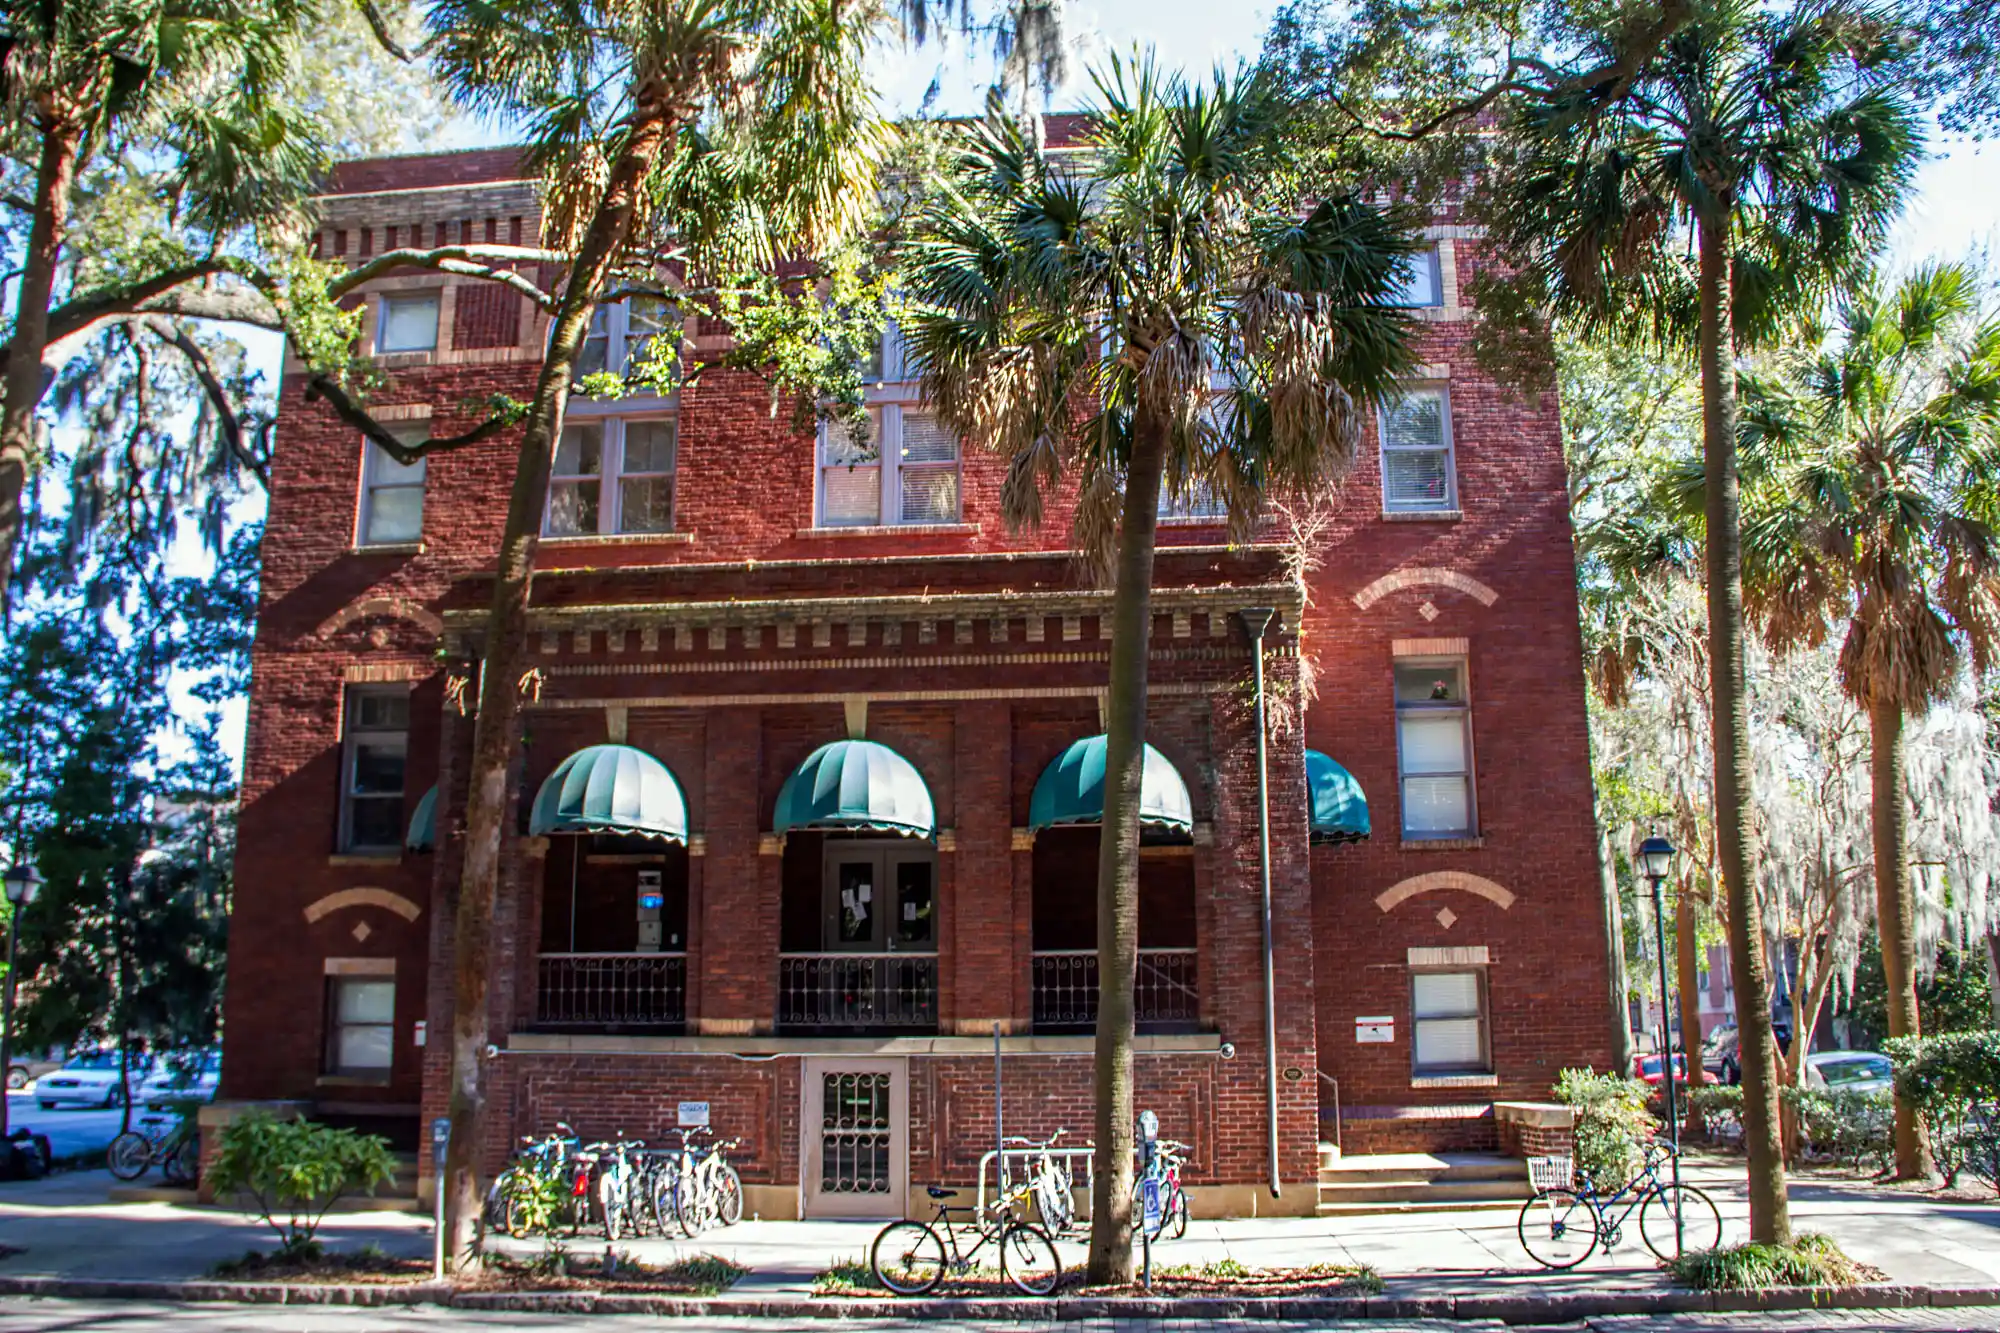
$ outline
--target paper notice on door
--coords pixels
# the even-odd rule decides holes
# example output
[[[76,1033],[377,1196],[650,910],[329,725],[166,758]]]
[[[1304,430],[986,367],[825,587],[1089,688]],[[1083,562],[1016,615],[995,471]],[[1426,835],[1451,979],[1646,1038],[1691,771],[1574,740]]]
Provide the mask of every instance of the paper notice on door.
[[[912,922],[918,920],[917,907],[914,902],[904,902],[903,907],[902,920]]]

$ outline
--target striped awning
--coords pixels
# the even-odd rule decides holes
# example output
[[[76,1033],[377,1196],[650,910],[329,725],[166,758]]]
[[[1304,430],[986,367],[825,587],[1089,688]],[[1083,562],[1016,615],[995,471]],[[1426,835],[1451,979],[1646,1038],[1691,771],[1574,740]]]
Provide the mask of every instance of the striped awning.
[[[1314,843],[1345,843],[1369,839],[1371,831],[1370,820],[1365,794],[1358,781],[1341,765],[1322,752],[1307,748],[1305,756],[1310,815],[1310,840]]]
[[[437,844],[437,825],[436,810],[438,799],[438,788],[434,783],[419,800],[406,836],[405,849],[417,853],[433,852]]]
[[[873,832],[930,838],[936,830],[933,800],[922,777],[909,761],[883,744],[853,738],[823,745],[806,758],[782,785],[774,815],[773,831],[804,830]]]
[[[529,827],[530,835],[569,834],[635,835],[685,844],[688,831],[687,804],[679,783],[662,763],[640,750],[625,745],[603,744],[585,748],[564,759],[542,784],[532,806]]]
[[[1073,742],[1039,777],[1031,797],[1030,828],[1037,830],[1054,826],[1102,824],[1104,811],[1104,787],[1108,738],[1101,734]],[[1170,761],[1148,743],[1144,748],[1139,819],[1141,823],[1188,833],[1193,827],[1192,801],[1184,780]]]

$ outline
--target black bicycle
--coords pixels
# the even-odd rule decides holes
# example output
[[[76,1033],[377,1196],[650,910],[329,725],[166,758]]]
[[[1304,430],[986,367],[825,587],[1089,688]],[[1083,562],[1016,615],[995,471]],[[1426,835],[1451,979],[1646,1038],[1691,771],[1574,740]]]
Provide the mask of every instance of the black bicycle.
[[[1568,1158],[1533,1159],[1530,1164],[1536,1192],[1521,1208],[1517,1229],[1522,1244],[1536,1262],[1549,1269],[1569,1269],[1581,1263],[1601,1245],[1607,1253],[1621,1241],[1625,1223],[1637,1209],[1639,1233],[1647,1248],[1664,1262],[1686,1252],[1716,1249],[1721,1244],[1721,1219],[1715,1203],[1697,1187],[1661,1178],[1660,1169],[1674,1155],[1656,1143],[1648,1146],[1640,1172],[1609,1195],[1600,1195],[1587,1173],[1578,1172],[1573,1186],[1567,1179]]]
[[[932,1222],[904,1219],[889,1224],[877,1235],[871,1250],[871,1267],[878,1283],[896,1295],[919,1296],[935,1289],[946,1273],[963,1274],[974,1268],[977,1256],[988,1242],[998,1242],[1000,1274],[1026,1295],[1050,1295],[1060,1283],[1062,1267],[1053,1243],[1043,1228],[1017,1220],[1011,1207],[1027,1197],[1027,1188],[1017,1189],[1009,1200],[995,1204],[985,1217],[954,1223],[953,1214],[972,1214],[973,1208],[945,1203],[960,1192],[930,1185],[927,1192],[937,1206]],[[969,1250],[960,1250],[959,1235],[978,1237]]]

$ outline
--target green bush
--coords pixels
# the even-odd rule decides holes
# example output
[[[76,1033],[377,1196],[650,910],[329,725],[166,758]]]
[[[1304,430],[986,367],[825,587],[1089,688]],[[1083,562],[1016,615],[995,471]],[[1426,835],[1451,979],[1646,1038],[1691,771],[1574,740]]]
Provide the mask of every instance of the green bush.
[[[1889,1094],[1820,1087],[1785,1087],[1781,1094],[1784,1106],[1796,1117],[1806,1152],[1844,1165],[1882,1166],[1893,1153],[1893,1102]]]
[[[1584,1069],[1562,1069],[1554,1091],[1557,1100],[1575,1109],[1573,1160],[1578,1171],[1589,1176],[1600,1190],[1608,1192],[1620,1187],[1638,1171],[1642,1161],[1642,1145],[1652,1130],[1653,1122],[1645,1107],[1651,1090],[1641,1081]]]
[[[385,1140],[294,1118],[283,1121],[265,1112],[253,1112],[240,1117],[223,1129],[209,1177],[217,1193],[240,1193],[249,1196],[256,1212],[279,1235],[281,1255],[304,1256],[316,1252],[315,1234],[326,1212],[339,1199],[354,1192],[370,1192],[393,1177],[396,1165]]]
[[[1689,1253],[1662,1265],[1675,1279],[1696,1290],[1760,1290],[1776,1287],[1851,1287],[1874,1279],[1876,1271],[1849,1258],[1825,1234],[1803,1233],[1787,1246],[1753,1243]]]
[[[1897,1094],[1913,1102],[1928,1131],[1937,1160],[1949,1186],[1968,1169],[2000,1189],[2000,1115],[1996,1115],[1996,1103],[2000,1103],[2000,1033],[1991,1030],[1894,1039],[1884,1045],[1894,1067]]]

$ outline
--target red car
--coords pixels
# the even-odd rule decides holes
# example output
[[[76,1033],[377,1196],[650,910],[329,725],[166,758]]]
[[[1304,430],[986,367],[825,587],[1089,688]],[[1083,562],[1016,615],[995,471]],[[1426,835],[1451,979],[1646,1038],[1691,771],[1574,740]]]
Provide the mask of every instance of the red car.
[[[1644,1082],[1657,1089],[1662,1082],[1663,1057],[1657,1054],[1634,1055],[1631,1076]],[[1678,1052],[1673,1055],[1674,1078],[1677,1085],[1685,1085],[1688,1080],[1685,1056]],[[1709,1083],[1715,1080],[1704,1069],[1698,1082]]]

